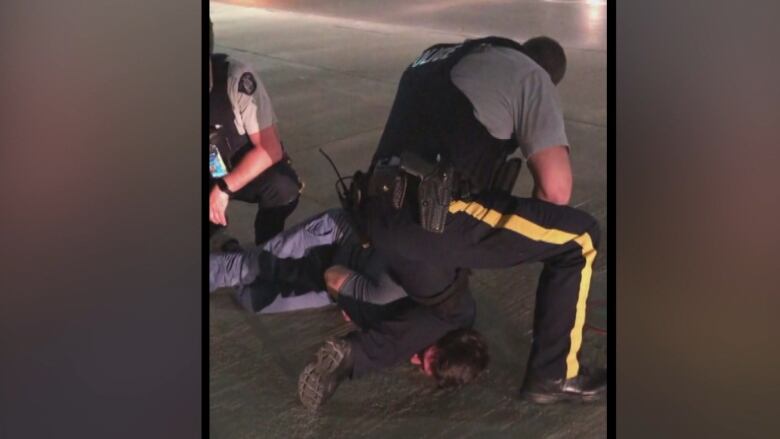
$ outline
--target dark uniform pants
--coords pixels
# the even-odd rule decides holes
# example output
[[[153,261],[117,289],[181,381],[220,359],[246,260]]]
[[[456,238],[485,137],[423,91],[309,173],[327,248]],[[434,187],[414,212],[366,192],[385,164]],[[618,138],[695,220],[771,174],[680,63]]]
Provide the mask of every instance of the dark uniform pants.
[[[301,185],[298,177],[287,158],[283,159],[266,170],[234,194],[231,198],[248,203],[257,204],[258,208],[254,223],[255,235],[255,244],[259,245],[276,235],[284,229],[285,220],[297,207]],[[250,147],[245,147],[233,156],[232,163],[237,164]],[[220,228],[212,223],[210,227],[210,235]],[[213,187],[212,181],[209,186]]]
[[[369,206],[369,226],[372,243],[390,258],[391,273],[411,296],[424,297],[436,294],[453,282],[457,268],[496,268],[509,267],[528,262],[541,261],[544,265],[537,289],[533,339],[528,371],[531,375],[546,378],[570,378],[578,375],[580,350],[593,264],[599,239],[598,222],[587,213],[567,206],[560,206],[534,199],[519,198],[500,193],[483,193],[472,201],[455,201],[450,204],[445,233],[437,234],[426,231],[419,226],[410,209],[393,210],[386,202],[375,200]]]

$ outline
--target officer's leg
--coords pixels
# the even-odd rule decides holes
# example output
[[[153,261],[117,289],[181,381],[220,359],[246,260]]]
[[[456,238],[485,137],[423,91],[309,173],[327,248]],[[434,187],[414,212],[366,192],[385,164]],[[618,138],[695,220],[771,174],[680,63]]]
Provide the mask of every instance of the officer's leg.
[[[538,285],[534,327],[534,337],[528,371],[530,375],[552,379],[576,377],[579,371],[579,357],[592,269],[599,238],[598,224],[589,214],[570,207],[559,206],[533,199],[522,199],[494,194],[485,196],[472,203],[456,202],[449,208],[453,216],[452,230],[462,236],[462,241],[453,254],[459,265],[474,268],[495,268],[512,266],[525,262],[542,261],[545,265]]]
[[[298,204],[298,197],[292,202],[283,206],[266,208],[258,207],[254,223],[255,231],[255,243],[260,244],[284,229],[286,218],[294,211]]]
[[[285,159],[270,167],[259,176],[251,181],[235,194],[234,198],[246,202],[257,204],[258,208],[255,220],[255,243],[259,245],[283,230],[286,218],[292,213],[297,206],[301,186],[297,176],[289,162]]]

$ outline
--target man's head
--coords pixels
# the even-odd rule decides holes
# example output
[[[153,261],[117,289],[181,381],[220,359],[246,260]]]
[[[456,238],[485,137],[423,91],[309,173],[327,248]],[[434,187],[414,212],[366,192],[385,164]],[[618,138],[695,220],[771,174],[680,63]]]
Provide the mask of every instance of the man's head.
[[[557,85],[564,77],[566,70],[566,57],[562,46],[554,39],[544,36],[540,36],[529,39],[523,44],[526,54],[530,57],[546,71],[548,72],[553,83]]]
[[[489,356],[484,338],[476,331],[472,329],[461,329],[450,332],[420,353],[412,357],[412,363],[420,366],[425,374],[433,377],[440,388],[459,386],[470,383],[488,366]]]

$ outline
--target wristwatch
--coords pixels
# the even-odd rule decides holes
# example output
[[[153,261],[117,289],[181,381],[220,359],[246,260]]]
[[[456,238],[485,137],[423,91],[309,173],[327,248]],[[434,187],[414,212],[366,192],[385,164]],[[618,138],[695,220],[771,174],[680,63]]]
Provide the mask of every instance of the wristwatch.
[[[220,178],[216,179],[216,184],[220,189],[222,191],[228,195],[230,196],[234,195],[234,192],[230,190],[227,184],[223,178]]]

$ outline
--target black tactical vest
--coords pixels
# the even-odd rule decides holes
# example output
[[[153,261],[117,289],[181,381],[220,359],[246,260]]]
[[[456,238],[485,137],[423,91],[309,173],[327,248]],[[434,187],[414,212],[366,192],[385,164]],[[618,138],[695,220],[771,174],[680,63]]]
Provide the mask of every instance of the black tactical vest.
[[[455,44],[439,44],[426,49],[405,71],[400,81],[396,97],[372,164],[381,159],[397,156],[404,150],[412,151],[430,161],[436,161],[437,156],[452,163],[460,179],[465,182],[472,193],[477,193],[489,187],[493,176],[497,169],[516,148],[516,141],[494,138],[474,115],[474,107],[465,95],[452,82],[450,72],[457,62],[474,49],[484,44],[510,48],[523,52],[523,47],[515,41],[498,37],[488,37]]]
[[[212,66],[213,86],[209,98],[209,117],[211,130],[219,124],[217,146],[226,164],[230,166],[232,157],[241,148],[250,143],[249,137],[238,132],[235,122],[235,115],[227,91],[227,76],[229,64],[226,54],[212,54],[211,59]]]

